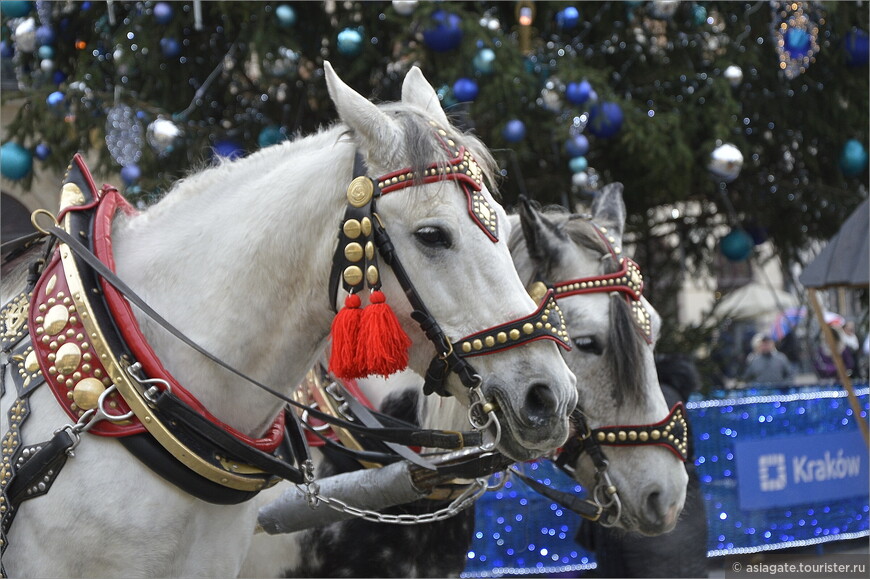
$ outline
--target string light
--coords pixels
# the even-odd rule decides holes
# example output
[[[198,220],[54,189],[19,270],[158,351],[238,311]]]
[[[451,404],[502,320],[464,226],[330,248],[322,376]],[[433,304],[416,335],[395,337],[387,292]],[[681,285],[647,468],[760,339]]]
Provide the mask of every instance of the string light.
[[[837,386],[818,385],[781,389],[749,389],[714,393],[712,398],[691,400],[686,404],[695,444],[695,462],[708,512],[708,557],[715,557],[797,547],[869,536],[870,510],[866,496],[827,501],[823,504],[795,505],[748,512],[739,508],[734,443],[780,436],[835,433],[854,428],[854,416],[846,400],[847,393]],[[514,481],[509,479],[500,490],[485,494],[477,503],[477,526],[463,577],[492,577],[508,575],[550,574],[587,571],[596,567],[594,554],[587,552],[574,541],[581,518]],[[541,481],[548,481],[561,490],[584,494],[583,488],[547,461],[525,464],[526,473]],[[861,416],[866,420],[870,399],[870,386],[858,383],[856,393],[865,409]]]

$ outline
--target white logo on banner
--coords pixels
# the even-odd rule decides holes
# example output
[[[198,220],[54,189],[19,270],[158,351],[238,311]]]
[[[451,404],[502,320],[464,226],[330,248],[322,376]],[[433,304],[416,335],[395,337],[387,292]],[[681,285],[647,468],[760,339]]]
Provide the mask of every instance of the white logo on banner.
[[[777,454],[767,454],[758,456],[758,462],[760,485],[761,491],[776,491],[781,490],[785,487],[787,483],[786,462],[784,454],[779,453]]]

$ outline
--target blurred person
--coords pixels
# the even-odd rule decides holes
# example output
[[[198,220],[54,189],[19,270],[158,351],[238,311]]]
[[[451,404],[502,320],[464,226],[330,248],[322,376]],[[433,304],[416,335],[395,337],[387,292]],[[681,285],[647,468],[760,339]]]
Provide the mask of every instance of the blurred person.
[[[758,343],[757,352],[749,359],[742,377],[745,383],[780,383],[793,381],[794,369],[787,357],[776,349],[773,338],[764,334]]]
[[[836,365],[829,346],[826,339],[820,334],[818,338],[819,344],[817,348],[816,355],[813,360],[814,367],[819,378],[838,378]],[[843,327],[833,326],[831,328],[835,344],[835,350],[839,353],[842,358],[847,375],[852,376],[855,374],[856,366],[856,358],[851,349],[847,347],[844,337]]]

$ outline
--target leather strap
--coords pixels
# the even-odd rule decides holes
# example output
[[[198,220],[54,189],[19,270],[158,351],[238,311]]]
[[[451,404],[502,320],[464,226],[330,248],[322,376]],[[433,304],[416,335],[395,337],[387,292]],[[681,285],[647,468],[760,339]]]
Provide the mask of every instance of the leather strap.
[[[591,521],[597,521],[600,517],[603,511],[603,507],[589,500],[578,497],[571,493],[561,491],[538,481],[516,470],[509,471],[522,481],[534,491]]]

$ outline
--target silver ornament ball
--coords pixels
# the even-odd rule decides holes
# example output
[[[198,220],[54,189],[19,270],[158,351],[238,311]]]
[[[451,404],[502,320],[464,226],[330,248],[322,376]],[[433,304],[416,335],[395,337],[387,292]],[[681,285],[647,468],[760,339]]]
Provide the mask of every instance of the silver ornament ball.
[[[729,65],[725,70],[723,74],[724,78],[728,81],[731,86],[735,88],[741,84],[743,79],[743,73],[742,69],[738,66],[734,65]]]
[[[158,118],[148,125],[146,133],[146,137],[150,145],[161,155],[170,153],[178,143],[183,133],[176,123],[170,120],[163,118]]]
[[[712,153],[707,168],[713,176],[723,181],[730,182],[738,177],[742,168],[744,160],[742,153],[733,144],[725,143],[716,147]]]

